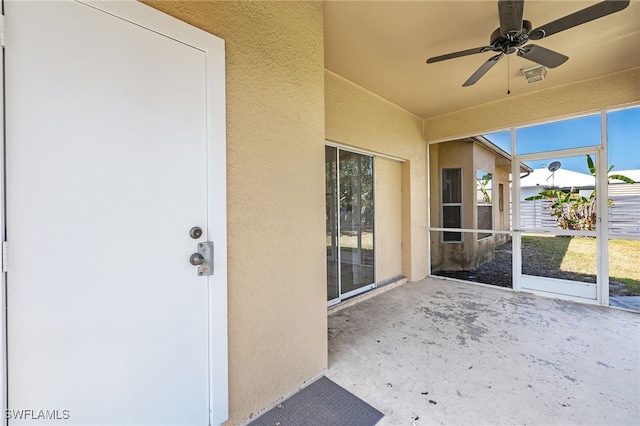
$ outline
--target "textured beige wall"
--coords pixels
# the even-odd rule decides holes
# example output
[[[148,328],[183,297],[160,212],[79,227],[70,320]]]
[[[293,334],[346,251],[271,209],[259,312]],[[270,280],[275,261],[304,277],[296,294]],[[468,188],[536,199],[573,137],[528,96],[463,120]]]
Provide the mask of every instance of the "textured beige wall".
[[[493,177],[492,185],[497,185],[495,178],[495,165],[496,159],[495,154],[482,145],[477,144],[473,144],[474,170],[472,170],[474,181],[470,190],[474,192],[470,198],[474,207],[473,214],[473,220],[469,225],[473,228],[478,228],[477,173],[479,170],[492,173]],[[480,266],[484,263],[494,258],[494,251],[495,243],[494,238],[486,238],[478,240],[476,235],[473,236],[474,254],[473,259],[474,269]],[[494,192],[490,194],[494,207],[492,210],[493,215],[492,220],[493,229],[500,229],[496,225],[495,213],[497,209]]]
[[[484,134],[494,130],[573,115],[632,103],[640,101],[640,68],[635,68],[614,74],[519,96],[505,95],[505,99],[476,107],[425,120],[425,140],[432,141]]]
[[[436,227],[441,227],[441,168],[463,168],[463,228],[477,228],[476,174],[479,169],[493,174],[493,229],[500,230],[509,230],[509,206],[508,202],[509,178],[509,171],[497,167],[495,154],[480,144],[474,143],[466,139],[440,143],[434,143],[429,146],[430,152],[430,202],[431,226]],[[479,241],[471,232],[463,234],[463,243],[442,243],[440,232],[433,232],[430,239],[431,249],[431,265],[433,271],[447,269],[471,269],[492,258],[494,254],[494,245],[505,241],[506,237],[499,235],[495,235],[493,240],[484,239]],[[498,208],[498,183],[503,183],[505,190],[505,208],[501,213]]]
[[[503,230],[509,230],[510,228],[509,202],[510,198],[510,182],[509,184],[510,171],[502,168],[496,167],[493,178],[493,207],[494,229]],[[509,239],[509,236],[502,234],[495,234],[494,237],[497,245],[504,243]],[[503,210],[499,211],[499,188],[500,190],[499,184],[503,184]]]
[[[475,203],[470,202],[475,196],[475,176],[473,143],[467,140],[460,140],[432,145],[430,154],[431,188],[430,196],[431,222],[435,227],[442,227],[441,211],[442,201],[441,197],[442,179],[442,168],[462,168],[462,228],[472,228],[475,220]],[[432,232],[430,242],[432,250],[431,255],[431,265],[434,271],[440,269],[454,270],[469,266],[473,262],[475,242],[472,233],[462,233],[462,243],[442,243],[442,232]]]
[[[324,370],[327,365],[326,275],[324,229],[324,111],[323,19],[321,2],[223,2],[149,2],[152,6],[224,39],[226,43],[228,218],[228,292],[230,371],[230,424],[236,424],[289,393]]]
[[[429,211],[429,225],[432,227],[441,227],[441,210],[440,208],[442,199],[441,192],[441,171],[438,165],[438,160],[440,153],[440,148],[443,144],[435,143],[428,146],[429,154],[428,153],[429,163],[428,171],[429,175],[429,203],[428,207]],[[430,264],[431,272],[437,271],[440,267],[441,249],[441,233],[433,231],[429,233],[430,255]]]
[[[375,195],[376,257],[376,281],[380,282],[397,276],[402,275],[402,167],[400,162],[379,157],[375,159]]]
[[[474,165],[475,169],[474,174],[478,169],[486,172],[495,173],[495,155],[493,153],[483,146],[478,144],[474,144],[473,147]],[[477,178],[477,174],[473,177]]]
[[[407,274],[413,269],[412,252],[411,246],[412,238],[411,228],[410,224],[412,219],[411,206],[411,190],[412,186],[411,177],[411,163],[406,161],[401,164],[401,203],[402,201],[401,211],[402,221],[404,225],[402,228],[402,267],[403,275],[410,279]],[[416,262],[423,261],[420,259],[416,259]]]
[[[493,229],[498,230],[509,230],[508,197],[505,201],[505,207],[501,213],[498,208],[499,190],[499,185],[501,182],[508,192],[509,188],[509,179],[510,169],[505,169],[499,168],[496,164],[496,157],[494,153],[482,145],[474,144],[474,154],[476,171],[479,169],[492,173],[492,191],[491,195],[493,207]],[[496,239],[502,241],[504,237],[496,235]]]
[[[429,198],[430,226],[433,227],[441,227],[440,208],[439,208],[441,201],[441,171],[438,165],[438,161],[440,154],[440,147],[444,145],[438,143],[428,145],[429,155],[429,177],[430,193]]]
[[[442,143],[435,143],[430,145],[430,178],[431,182],[430,201],[431,225],[438,228],[442,226],[441,217],[442,200],[441,195],[442,186],[441,181],[443,168],[462,168],[463,228],[477,228],[478,216],[476,197],[476,174],[479,169],[493,174],[493,184],[495,189],[492,195],[493,207],[493,229],[509,229],[508,214],[508,198],[506,202],[506,211],[500,212],[498,208],[498,183],[502,183],[508,190],[509,186],[509,176],[508,171],[496,167],[496,155],[486,148],[468,139],[464,139]],[[493,257],[494,242],[503,242],[505,238],[501,236],[495,236],[493,240],[484,239],[479,241],[473,233],[463,233],[463,243],[442,243],[440,232],[431,232],[431,266],[433,271],[447,269],[471,269],[476,267],[481,263]]]
[[[331,72],[325,71],[325,107],[326,139],[377,153],[389,155],[406,160],[402,165],[403,273],[408,279],[414,281],[427,275],[427,250],[426,211],[427,205],[426,146],[422,138],[423,121],[419,118]]]

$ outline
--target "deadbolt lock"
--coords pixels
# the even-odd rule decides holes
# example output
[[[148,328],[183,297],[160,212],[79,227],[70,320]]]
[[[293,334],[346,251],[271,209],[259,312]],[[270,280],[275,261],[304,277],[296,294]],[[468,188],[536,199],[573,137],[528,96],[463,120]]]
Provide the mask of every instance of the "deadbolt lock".
[[[194,239],[198,239],[202,236],[203,232],[201,228],[196,226],[196,227],[191,228],[191,229],[189,232],[190,237]]]

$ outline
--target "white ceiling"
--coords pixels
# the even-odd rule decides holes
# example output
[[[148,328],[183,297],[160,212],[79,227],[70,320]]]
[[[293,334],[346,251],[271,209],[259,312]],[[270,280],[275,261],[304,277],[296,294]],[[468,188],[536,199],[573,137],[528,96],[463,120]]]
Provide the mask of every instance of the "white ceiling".
[[[549,70],[544,81],[528,84],[519,70],[537,65],[514,54],[505,57],[472,87],[462,87],[462,83],[495,52],[490,52],[429,64],[424,63],[430,57],[488,45],[490,35],[499,25],[497,1],[424,1],[325,1],[324,6],[325,34],[325,68],[423,118],[428,118],[517,95],[583,80],[640,66],[640,0],[632,0],[630,5],[622,11],[534,42],[530,42],[566,55],[570,59],[561,66]],[[600,1],[525,0],[523,18],[530,21],[535,28]],[[506,94],[509,80],[511,95]]]

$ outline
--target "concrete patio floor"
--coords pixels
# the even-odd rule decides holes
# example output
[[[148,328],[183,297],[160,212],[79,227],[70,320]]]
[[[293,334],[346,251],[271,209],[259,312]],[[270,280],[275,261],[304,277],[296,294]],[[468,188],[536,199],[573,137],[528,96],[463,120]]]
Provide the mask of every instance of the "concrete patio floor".
[[[329,315],[329,368],[326,376],[384,413],[385,417],[378,425],[483,424],[640,425],[640,314],[608,308],[573,303],[458,282],[428,278],[415,283],[408,283]]]

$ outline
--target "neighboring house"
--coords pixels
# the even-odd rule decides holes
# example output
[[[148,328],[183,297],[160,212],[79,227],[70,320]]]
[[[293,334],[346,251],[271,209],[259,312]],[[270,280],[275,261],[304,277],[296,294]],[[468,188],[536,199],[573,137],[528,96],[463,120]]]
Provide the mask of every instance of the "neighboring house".
[[[567,191],[574,189],[579,191],[582,195],[588,196],[595,186],[595,181],[594,176],[565,169],[559,169],[554,172],[550,172],[547,168],[534,169],[530,174],[523,175],[520,180],[520,201],[524,201],[526,198],[537,195],[541,192],[550,189],[557,189]]]
[[[432,227],[494,230],[505,231],[510,229],[510,185],[511,163],[509,155],[484,137],[474,137],[430,145],[430,213]],[[495,246],[507,241],[507,235],[482,232],[475,233],[449,232],[433,232],[430,237],[431,251],[431,267],[433,272],[443,270],[474,270],[484,263],[493,259]],[[521,173],[526,173],[531,170],[524,166]]]
[[[637,183],[640,182],[640,169],[626,170],[620,170],[614,169],[611,173],[619,174],[620,175],[625,176],[633,180]],[[611,179],[609,183],[611,185],[623,184],[624,182],[615,179]]]
[[[608,75],[590,74],[580,81],[564,80],[561,85],[495,98],[478,97],[476,104],[441,115],[419,116],[334,72],[326,65],[324,44],[332,29],[325,29],[323,2],[144,1],[154,8],[224,40],[224,72],[217,76],[227,109],[216,104],[204,115],[205,95],[192,86],[206,86],[204,77],[182,69],[187,60],[203,69],[205,62],[197,51],[183,55],[184,45],[171,38],[162,41],[166,50],[143,49],[144,55],[123,60],[121,55],[127,41],[101,54],[82,37],[83,16],[104,18],[105,28],[96,35],[102,47],[122,26],[139,35],[144,29],[115,23],[92,8],[67,17],[64,24],[42,12],[35,28],[21,27],[26,32],[53,25],[31,50],[21,51],[6,1],[6,91],[11,100],[6,106],[6,138],[16,138],[15,107],[20,106],[22,129],[43,132],[40,149],[16,155],[15,146],[6,151],[7,181],[20,189],[8,195],[21,202],[40,203],[32,209],[8,209],[12,218],[27,218],[25,229],[38,237],[19,241],[8,222],[9,260],[6,279],[10,286],[16,269],[37,274],[38,291],[22,296],[29,309],[7,309],[9,320],[1,325],[12,341],[7,350],[24,368],[20,373],[42,386],[31,388],[17,378],[11,358],[5,365],[2,401],[16,404],[12,391],[28,402],[22,409],[67,409],[68,400],[76,405],[68,424],[95,423],[140,423],[142,408],[159,416],[194,415],[207,425],[210,418],[232,425],[242,423],[324,373],[328,366],[327,298],[327,261],[340,254],[334,235],[342,237],[344,269],[334,269],[345,281],[335,296],[341,301],[353,291],[368,290],[401,277],[413,282],[428,276],[430,243],[441,264],[448,261],[446,253],[467,267],[490,259],[495,242],[491,237],[458,245],[428,234],[427,217],[439,218],[442,169],[462,169],[460,221],[466,228],[478,225],[479,210],[495,230],[508,228],[508,159],[481,140],[459,140],[465,136],[640,102],[640,67],[624,65]],[[185,221],[175,233],[149,213],[139,224],[130,220],[131,209],[150,199],[166,207],[165,215],[181,207],[181,198],[166,195],[171,194],[218,197],[200,209],[215,218],[227,215],[226,228],[214,230],[227,238],[227,255],[214,266],[214,276],[224,275],[221,286],[191,285],[198,277],[189,257],[196,249],[196,219]],[[114,267],[111,257],[120,256],[128,269],[139,268],[136,253],[144,254],[165,244],[169,236],[179,241],[179,257],[152,259],[148,273],[160,274],[170,265],[186,275],[179,292],[163,294],[162,304],[155,304],[156,291],[142,291],[123,282],[96,287],[95,282]],[[171,176],[179,159],[186,172],[220,153],[197,149],[181,152],[185,132],[201,138],[209,118],[217,131],[226,133],[226,165],[208,177],[207,185],[226,181],[226,195],[207,187],[204,176],[177,187]],[[143,122],[149,104],[167,106],[163,119],[150,119],[135,159],[118,153],[129,148],[128,140],[114,138],[95,149],[95,139],[125,124]],[[79,113],[103,117],[95,128],[80,120],[60,130],[56,117],[74,92]],[[69,174],[64,189],[48,176],[25,175],[18,184],[11,180],[20,165],[48,165]],[[134,196],[105,198],[95,186],[84,186],[86,176],[139,192]],[[146,154],[159,166],[150,179],[158,193],[120,178],[125,165],[143,177],[151,169]],[[492,174],[492,201],[478,203],[478,170]],[[125,228],[135,242],[107,250],[98,242]],[[211,300],[212,311],[176,308],[187,288],[196,301]],[[197,113],[189,114],[163,99],[165,86],[171,86],[171,96],[189,97]],[[177,367],[194,373],[190,366],[228,362],[228,384],[226,369],[191,375],[186,383]],[[121,121],[110,121],[104,93],[121,95],[128,101],[117,108]],[[58,68],[59,64],[95,67],[76,81]],[[82,202],[69,202],[56,194],[63,189],[102,207],[90,212]],[[79,49],[70,60],[57,55],[70,50],[65,43],[49,42],[47,35],[65,37]],[[337,170],[351,185],[341,188],[325,176],[332,161]],[[137,59],[150,57],[170,65],[167,69],[137,68]],[[74,227],[75,221],[97,213],[107,218],[87,227]],[[11,83],[18,77],[26,78],[31,98],[23,97]],[[161,356],[131,359],[139,348],[151,348]],[[200,351],[187,351],[181,343],[198,335]],[[148,332],[146,326],[174,332],[179,341]],[[70,231],[57,241],[51,237],[63,221]],[[81,131],[93,136],[65,146],[66,141]],[[129,385],[144,381],[150,392],[134,393]],[[208,393],[210,379],[223,381],[219,392]],[[224,334],[207,346],[207,338],[217,326]],[[65,258],[43,269],[49,253]],[[376,76],[376,64],[358,64],[369,75]],[[126,89],[110,80],[136,77]],[[35,8],[62,2],[16,2]],[[39,123],[28,119],[35,106],[44,118]],[[426,162],[429,143],[458,140],[430,148],[432,164]],[[194,321],[198,328],[177,327],[185,317]],[[341,229],[330,220],[333,213],[348,225]],[[184,408],[196,403],[206,409],[193,414]],[[12,66],[18,56],[23,62],[20,76]],[[340,194],[333,212],[326,198]],[[155,284],[142,271],[136,282]],[[122,318],[139,319],[139,332]],[[83,283],[81,287],[67,287],[70,276]],[[100,327],[88,327],[83,316],[91,316]],[[176,150],[170,156],[157,154],[169,145]],[[383,42],[382,38],[368,41],[373,51]],[[18,342],[30,350],[11,354]],[[16,292],[3,291],[7,295],[10,307]],[[36,391],[50,399],[33,400]],[[126,330],[130,340],[123,339],[118,330]],[[159,394],[171,403],[159,405]],[[107,384],[122,391],[109,393]],[[211,321],[221,311],[222,322]],[[118,8],[122,2],[104,2]],[[91,337],[100,344],[86,345]],[[114,355],[104,361],[105,350]],[[96,87],[103,95],[92,97]],[[85,162],[87,152],[96,156]]]

